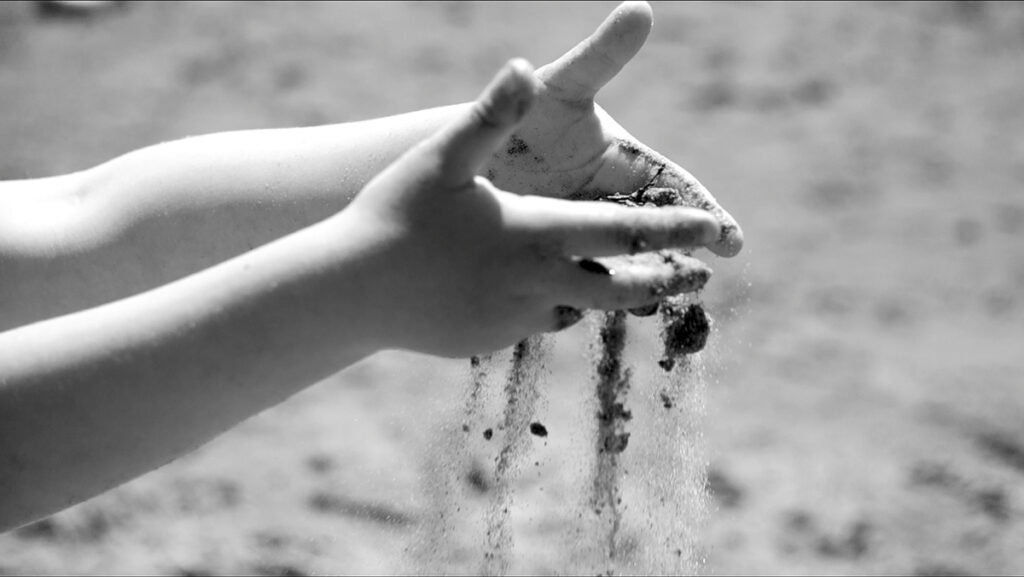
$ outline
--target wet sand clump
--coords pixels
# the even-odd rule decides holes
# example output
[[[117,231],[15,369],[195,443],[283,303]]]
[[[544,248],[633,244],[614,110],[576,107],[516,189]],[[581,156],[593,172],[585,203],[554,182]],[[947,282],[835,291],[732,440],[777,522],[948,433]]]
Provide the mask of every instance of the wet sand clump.
[[[694,354],[702,350],[706,345],[711,328],[711,320],[700,303],[692,303],[684,305],[669,299],[662,304],[663,336],[664,347],[663,358],[657,362],[663,370],[670,371],[674,368],[678,360],[685,356]]]

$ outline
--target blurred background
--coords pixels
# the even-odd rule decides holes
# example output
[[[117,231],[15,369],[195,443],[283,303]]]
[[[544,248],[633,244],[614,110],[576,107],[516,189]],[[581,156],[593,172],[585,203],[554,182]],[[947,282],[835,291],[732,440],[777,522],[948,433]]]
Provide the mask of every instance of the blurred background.
[[[707,397],[702,446],[709,464],[710,507],[705,522],[695,521],[707,573],[1006,574],[1024,572],[1024,69],[1024,4],[995,2],[695,3],[656,2],[654,31],[642,52],[597,99],[628,131],[693,172],[740,221],[747,236],[744,253],[728,261],[702,253],[717,273],[703,295],[717,327],[704,358]],[[343,122],[471,100],[507,58],[522,55],[538,66],[561,55],[600,23],[614,3],[397,2],[393,3],[134,2],[84,15],[55,14],[29,2],[0,2],[0,179],[30,178],[82,169],[148,144],[207,132]],[[439,544],[425,559],[409,553],[436,514],[437,464],[461,464],[445,454],[448,425],[458,420],[468,372],[464,363],[389,352],[370,359],[232,430],[189,457],[52,518],[0,537],[0,573],[312,574],[439,570],[473,573],[480,565],[480,549]],[[584,401],[590,390],[592,327],[582,325],[558,337],[548,363],[540,414],[551,433],[518,486],[530,515],[516,521],[516,572],[574,572],[556,535],[571,530],[572,516],[556,510],[561,497],[580,490],[572,456],[587,450]],[[639,400],[659,346],[656,333],[643,327],[630,345],[638,373],[633,393]],[[531,486],[555,497],[531,502]]]

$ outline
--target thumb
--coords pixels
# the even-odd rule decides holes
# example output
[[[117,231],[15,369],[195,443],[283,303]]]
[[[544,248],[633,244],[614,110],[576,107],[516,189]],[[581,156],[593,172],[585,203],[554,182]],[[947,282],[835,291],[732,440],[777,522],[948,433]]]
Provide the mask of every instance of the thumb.
[[[441,180],[445,185],[455,186],[470,183],[498,147],[506,141],[534,103],[537,87],[532,65],[524,59],[512,59],[496,75],[473,104],[454,121],[433,138],[442,158]]]
[[[653,22],[652,9],[648,3],[635,1],[623,3],[612,12],[593,34],[557,60],[539,70],[539,76],[548,85],[558,88],[565,99],[580,101],[592,99],[600,89],[619,73],[622,68],[635,56],[644,44],[650,32]]]

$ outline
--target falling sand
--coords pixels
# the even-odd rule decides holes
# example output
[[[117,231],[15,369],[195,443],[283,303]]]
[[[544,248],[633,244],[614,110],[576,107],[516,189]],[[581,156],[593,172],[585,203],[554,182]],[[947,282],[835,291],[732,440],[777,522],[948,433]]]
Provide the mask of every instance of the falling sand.
[[[486,515],[486,542],[482,575],[502,575],[508,572],[513,541],[509,520],[512,503],[512,484],[530,447],[529,435],[536,427],[532,424],[539,395],[538,384],[543,368],[547,337],[534,336],[520,342],[514,347],[512,362],[505,384],[505,408],[499,429],[504,433],[504,443],[495,461],[495,484]]]
[[[629,321],[627,312],[592,313],[599,323],[594,361],[592,452],[589,470],[581,480],[586,488],[580,494],[581,504],[574,527],[568,528],[566,557],[559,572],[694,574],[703,562],[698,539],[706,508],[706,470],[699,424],[704,410],[704,382],[699,350],[706,343],[711,324],[706,314],[692,296],[671,298],[660,304],[657,322],[664,347],[657,358],[648,358],[643,380],[637,383],[627,357],[627,327],[636,322],[639,329],[654,323],[646,320]],[[470,384],[465,396],[463,442],[484,442],[493,458],[489,471],[470,473],[481,476],[487,500],[481,511],[483,536],[475,545],[482,575],[506,575],[514,565],[515,540],[511,523],[517,479],[532,450],[531,437],[545,440],[550,432],[534,417],[544,388],[540,384],[552,339],[535,337],[516,344],[505,371],[493,360],[472,359]],[[483,417],[487,385],[499,385],[494,371],[505,374],[498,403],[502,405],[500,414]]]
[[[594,366],[591,461],[579,495],[583,500],[569,528],[563,566],[555,572],[613,574],[695,574],[704,563],[698,538],[706,513],[706,472],[701,425],[704,409],[704,375],[700,353],[707,343],[712,324],[694,292],[639,309],[591,314],[599,319]],[[467,485],[461,478],[469,462],[468,484],[488,499],[483,509],[483,542],[468,546],[468,551],[483,552],[478,571],[485,575],[505,575],[512,569],[515,544],[512,523],[515,484],[532,447],[530,436],[547,439],[548,429],[534,418],[543,388],[539,386],[552,338],[536,335],[514,346],[499,400],[487,387],[496,385],[494,357],[472,359],[461,427],[462,439],[452,456],[437,461],[448,463],[447,477],[434,485],[443,488],[444,499],[434,501],[440,535],[452,535],[452,515],[461,511],[463,524],[473,523],[453,496]],[[646,359],[637,383],[627,359],[627,320],[630,314],[649,325],[642,317],[658,319],[663,348],[658,358]],[[711,272],[683,252],[665,250],[628,256],[671,265],[680,273],[678,290],[700,289]],[[609,200],[630,206],[680,204],[679,192],[647,186],[631,194]],[[469,458],[468,443],[488,443],[484,454],[493,455],[493,470]],[[431,540],[434,561],[445,548],[435,533]],[[501,404],[500,415],[488,410],[487,396]]]
[[[628,445],[630,433],[625,430],[626,424],[632,417],[631,412],[624,407],[630,384],[630,370],[623,367],[623,356],[626,334],[626,313],[622,311],[606,312],[600,332],[601,356],[597,366],[596,391],[599,407],[597,412],[596,461],[593,475],[592,498],[593,512],[603,521],[605,538],[605,557],[614,565],[619,553],[619,532],[622,521],[622,496],[620,490],[620,474],[619,458]]]

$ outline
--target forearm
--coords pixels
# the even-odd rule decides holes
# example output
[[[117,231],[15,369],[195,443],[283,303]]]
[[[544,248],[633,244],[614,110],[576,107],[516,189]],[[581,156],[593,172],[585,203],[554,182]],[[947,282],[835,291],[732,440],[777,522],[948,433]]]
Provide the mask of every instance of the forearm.
[[[367,284],[374,277],[361,246],[341,238],[336,217],[177,282],[115,303],[0,333],[0,532],[81,501],[165,463],[203,443],[237,423],[371,353],[377,346]],[[347,238],[367,239],[367,233],[346,229]]]
[[[222,261],[318,221],[343,209],[366,182],[411,146],[432,133],[466,105],[456,105],[366,121],[316,127],[230,132],[193,137],[137,150],[95,168],[66,178],[0,184],[0,330],[116,300],[166,283]]]
[[[85,186],[115,233],[155,215],[170,215],[226,206],[258,206],[267,211],[265,228],[273,232],[282,229],[297,230],[344,208],[368,181],[413,145],[431,135],[466,105],[454,105],[358,122],[310,127],[224,132],[188,138],[148,147],[122,156],[96,168]],[[221,241],[230,244],[230,235]]]

